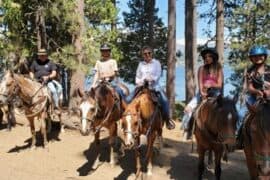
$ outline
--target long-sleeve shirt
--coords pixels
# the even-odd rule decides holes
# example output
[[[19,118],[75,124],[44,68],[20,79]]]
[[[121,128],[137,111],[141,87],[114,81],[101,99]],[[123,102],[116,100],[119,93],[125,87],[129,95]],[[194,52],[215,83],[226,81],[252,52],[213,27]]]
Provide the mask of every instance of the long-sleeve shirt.
[[[149,80],[149,79],[153,81],[153,84],[150,84],[154,87],[159,86],[159,80],[161,76],[161,65],[159,61],[155,59],[152,59],[151,61],[147,63],[148,62],[143,61],[139,63],[136,73],[136,79],[135,81],[137,86],[143,85],[144,81],[145,80]]]

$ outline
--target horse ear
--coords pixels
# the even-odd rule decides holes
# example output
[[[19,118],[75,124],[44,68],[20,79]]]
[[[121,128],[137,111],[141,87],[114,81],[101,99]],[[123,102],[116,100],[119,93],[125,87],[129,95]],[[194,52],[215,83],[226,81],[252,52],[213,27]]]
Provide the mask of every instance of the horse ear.
[[[222,106],[223,100],[223,98],[221,94],[219,94],[216,99],[218,106]]]
[[[77,94],[80,95],[78,96],[82,98],[84,95],[84,94],[80,88],[78,88],[77,90]]]
[[[257,113],[255,112],[257,111],[255,105],[251,105],[248,103],[246,103],[247,109],[248,107],[249,112],[253,113]]]
[[[91,97],[95,97],[95,89],[93,88],[91,88],[89,92],[89,94]]]

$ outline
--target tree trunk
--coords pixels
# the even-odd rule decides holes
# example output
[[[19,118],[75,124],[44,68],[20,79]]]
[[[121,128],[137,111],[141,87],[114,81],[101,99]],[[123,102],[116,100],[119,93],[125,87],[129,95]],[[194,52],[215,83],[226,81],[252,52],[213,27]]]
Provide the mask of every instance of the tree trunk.
[[[46,26],[45,22],[44,13],[43,14],[44,8],[39,6],[38,7],[36,11],[36,16],[35,20],[37,40],[37,48],[38,50],[42,48],[46,48],[47,50],[47,43],[46,30]]]
[[[172,116],[175,111],[175,76],[176,56],[176,0],[169,0],[168,3],[168,10],[169,8],[168,17],[168,48],[167,73],[167,94],[170,106],[170,112],[171,118]]]
[[[117,26],[116,25],[116,18],[111,24],[111,31],[112,31],[116,30]],[[115,9],[116,7],[116,0],[111,0],[113,5],[114,5]]]
[[[154,14],[155,4],[155,0],[149,0],[148,2],[149,10],[150,8],[149,19],[149,44],[151,47],[155,47],[154,42]]]
[[[188,102],[195,94],[196,84],[195,86],[194,66],[196,59],[196,53],[197,55],[196,46],[197,46],[196,39],[196,0],[186,0],[185,3],[185,69],[186,95],[186,102]]]
[[[222,65],[224,62],[224,0],[217,0],[217,7],[216,24],[216,48],[219,55],[219,60]]]
[[[83,62],[84,57],[83,50],[83,41],[82,43],[84,33],[85,33],[84,13],[84,0],[77,0],[76,3],[77,3],[75,11],[78,15],[79,19],[78,21],[79,25],[78,30],[74,36],[73,44],[74,44],[76,55],[78,64],[82,64]],[[69,106],[70,108],[77,107],[77,106],[79,99],[76,92],[78,88],[83,89],[83,83],[85,76],[83,72],[79,69],[75,69],[72,73],[71,81],[70,94],[70,99]]]

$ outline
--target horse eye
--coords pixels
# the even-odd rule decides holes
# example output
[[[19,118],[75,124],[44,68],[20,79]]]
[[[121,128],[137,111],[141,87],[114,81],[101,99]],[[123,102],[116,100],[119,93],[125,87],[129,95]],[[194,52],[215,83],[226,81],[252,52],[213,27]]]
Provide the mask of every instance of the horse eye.
[[[138,122],[135,122],[134,125],[137,126],[138,124]]]
[[[90,111],[93,112],[95,111],[95,108],[91,108]]]

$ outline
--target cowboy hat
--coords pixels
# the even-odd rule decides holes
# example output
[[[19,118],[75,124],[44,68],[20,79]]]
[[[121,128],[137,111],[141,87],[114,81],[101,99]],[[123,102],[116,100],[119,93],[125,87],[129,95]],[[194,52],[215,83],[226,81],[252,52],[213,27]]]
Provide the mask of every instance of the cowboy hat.
[[[47,53],[46,49],[39,49],[37,55],[47,55]]]

